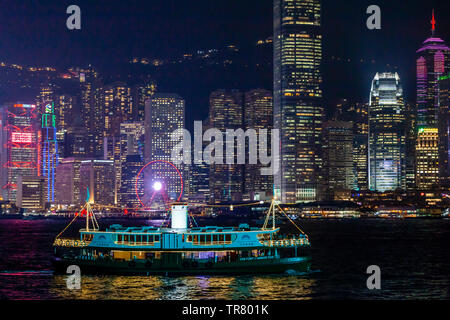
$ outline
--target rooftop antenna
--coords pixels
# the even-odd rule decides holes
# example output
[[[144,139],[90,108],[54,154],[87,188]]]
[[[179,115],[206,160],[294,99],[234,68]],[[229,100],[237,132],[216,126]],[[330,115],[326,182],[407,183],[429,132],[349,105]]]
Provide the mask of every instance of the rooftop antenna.
[[[432,35],[433,37],[435,33],[435,29],[436,21],[434,15],[434,8],[432,11],[432,20],[430,22],[432,26],[431,31],[432,31]]]

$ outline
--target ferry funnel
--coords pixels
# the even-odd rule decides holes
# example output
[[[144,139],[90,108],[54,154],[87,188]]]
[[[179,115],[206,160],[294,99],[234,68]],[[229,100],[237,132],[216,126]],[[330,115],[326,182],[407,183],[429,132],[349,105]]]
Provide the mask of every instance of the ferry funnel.
[[[188,208],[187,205],[179,204],[173,204],[171,208],[172,213],[171,220],[171,228],[176,229],[187,229],[188,212]]]

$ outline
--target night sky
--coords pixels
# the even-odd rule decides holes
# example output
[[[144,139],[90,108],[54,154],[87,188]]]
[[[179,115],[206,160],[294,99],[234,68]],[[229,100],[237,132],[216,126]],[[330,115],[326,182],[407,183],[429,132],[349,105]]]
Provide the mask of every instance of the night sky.
[[[59,0],[55,1],[3,0],[0,4],[0,61],[30,65],[51,65],[56,67],[117,62],[135,56],[168,58],[193,50],[220,47],[230,44],[245,46],[272,35],[272,0],[142,0],[136,1],[86,0]],[[431,11],[434,7],[437,24],[437,34],[450,43],[450,20],[448,16],[448,0],[406,1],[324,0],[322,10],[324,61],[330,61],[332,56],[352,59],[348,66],[342,65],[324,64],[325,95],[328,100],[351,96],[367,100],[371,81],[375,71],[398,71],[403,82],[407,100],[415,102],[415,52],[430,33]],[[82,25],[81,30],[69,31],[66,27],[66,7],[75,3],[81,7]],[[366,7],[374,3],[381,7],[382,29],[373,31],[366,28]],[[362,58],[375,63],[355,63]]]

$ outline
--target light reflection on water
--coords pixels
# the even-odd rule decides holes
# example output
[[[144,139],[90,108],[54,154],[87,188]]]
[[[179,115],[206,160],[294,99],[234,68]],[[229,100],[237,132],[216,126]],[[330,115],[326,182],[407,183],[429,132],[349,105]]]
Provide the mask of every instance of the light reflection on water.
[[[81,299],[85,300],[104,299],[127,299],[140,300],[144,299],[157,300],[214,299],[243,299],[247,300],[260,299],[310,299],[314,280],[303,277],[282,275],[262,276],[235,276],[231,277],[225,276],[194,276],[174,277],[152,276],[82,276],[81,290],[69,290],[66,286],[66,275],[54,275],[49,284],[49,295],[56,299]]]

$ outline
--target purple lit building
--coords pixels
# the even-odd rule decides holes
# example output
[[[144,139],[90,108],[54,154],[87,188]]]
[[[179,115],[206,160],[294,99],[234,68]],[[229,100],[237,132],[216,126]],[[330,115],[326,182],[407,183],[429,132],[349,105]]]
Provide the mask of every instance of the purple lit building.
[[[431,22],[432,26],[432,35],[424,41],[422,47],[416,51],[417,55],[416,65],[417,69],[417,122],[418,128],[426,126],[429,127],[438,127],[439,102],[438,87],[438,78],[450,71],[449,63],[450,57],[450,48],[446,45],[444,41],[435,35],[435,27],[434,10]]]

